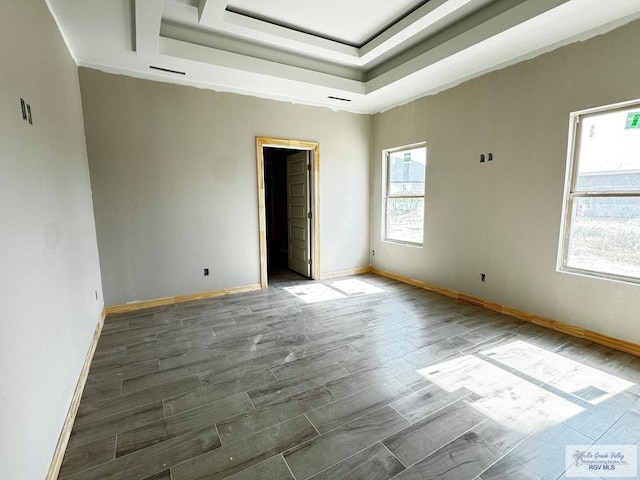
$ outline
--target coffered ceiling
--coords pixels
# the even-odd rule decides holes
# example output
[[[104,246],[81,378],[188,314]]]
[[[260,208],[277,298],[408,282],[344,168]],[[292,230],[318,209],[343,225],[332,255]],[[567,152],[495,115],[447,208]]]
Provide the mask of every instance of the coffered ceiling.
[[[640,1],[635,0],[111,0],[46,0],[78,65],[132,76],[362,113],[374,113],[447,88],[466,80],[572,42],[589,38],[640,17]]]

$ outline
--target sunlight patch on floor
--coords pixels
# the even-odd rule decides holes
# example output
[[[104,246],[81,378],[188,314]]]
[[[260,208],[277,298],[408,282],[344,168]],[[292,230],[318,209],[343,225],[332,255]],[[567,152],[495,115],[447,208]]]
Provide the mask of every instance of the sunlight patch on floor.
[[[323,301],[333,300],[342,298],[346,298],[346,296],[335,290],[320,283],[314,283],[312,284],[300,285],[289,287],[285,287],[285,290],[307,303],[315,303]]]
[[[557,424],[583,412],[583,408],[478,357],[469,355],[425,368],[417,371],[424,377],[450,392],[463,388],[481,397],[469,404],[490,418],[513,430],[525,433],[532,433],[550,423]]]
[[[518,341],[482,352],[485,355],[500,363],[565,392],[579,397],[593,404],[597,404],[632,387],[634,384],[620,378],[597,369],[546,350],[523,341]]]
[[[316,283],[285,287],[285,290],[309,304],[319,302],[378,293],[383,293],[384,290],[357,279],[349,279],[330,282],[328,284]]]
[[[356,279],[347,279],[327,283],[331,287],[339,290],[350,296],[358,296],[379,293],[384,293],[384,290],[378,287],[369,284],[363,281]]]

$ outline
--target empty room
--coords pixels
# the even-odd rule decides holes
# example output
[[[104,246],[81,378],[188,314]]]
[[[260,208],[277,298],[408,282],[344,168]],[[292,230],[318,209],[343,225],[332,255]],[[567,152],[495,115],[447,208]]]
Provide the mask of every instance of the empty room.
[[[640,400],[640,14],[639,0],[264,0],[2,0],[0,6],[0,432],[3,480],[385,480],[389,479],[492,480],[639,478]]]

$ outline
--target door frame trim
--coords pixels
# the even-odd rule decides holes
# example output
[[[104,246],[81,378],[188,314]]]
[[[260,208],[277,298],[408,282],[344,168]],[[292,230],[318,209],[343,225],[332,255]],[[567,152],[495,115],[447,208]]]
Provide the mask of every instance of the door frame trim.
[[[311,161],[311,207],[312,219],[311,258],[312,262],[311,269],[311,279],[320,280],[320,217],[319,206],[320,202],[319,187],[320,158],[318,142],[266,137],[256,137],[257,182],[258,188],[259,253],[260,259],[260,284],[263,289],[268,287],[267,245],[266,230],[266,209],[264,167],[264,148],[270,147],[309,151],[313,153]]]

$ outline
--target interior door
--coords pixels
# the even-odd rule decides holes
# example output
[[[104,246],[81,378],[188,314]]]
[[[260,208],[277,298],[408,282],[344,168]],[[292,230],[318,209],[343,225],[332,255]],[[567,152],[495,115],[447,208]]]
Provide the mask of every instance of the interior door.
[[[310,232],[311,228],[309,191],[310,169],[309,151],[301,151],[287,157],[287,200],[288,222],[288,262],[289,268],[307,277],[311,277],[311,260],[310,253],[311,249]]]

